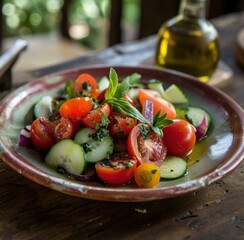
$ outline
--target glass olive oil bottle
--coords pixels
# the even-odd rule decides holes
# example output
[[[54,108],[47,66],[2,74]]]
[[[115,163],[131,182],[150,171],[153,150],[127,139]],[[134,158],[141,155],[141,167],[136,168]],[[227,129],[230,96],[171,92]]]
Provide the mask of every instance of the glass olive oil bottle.
[[[219,57],[219,44],[218,33],[211,23],[207,21],[205,17],[206,13],[206,0],[182,0],[180,8],[179,15],[163,24],[159,31],[157,44],[155,61],[157,66],[173,69],[193,75],[203,82],[207,82],[209,78],[216,68]]]

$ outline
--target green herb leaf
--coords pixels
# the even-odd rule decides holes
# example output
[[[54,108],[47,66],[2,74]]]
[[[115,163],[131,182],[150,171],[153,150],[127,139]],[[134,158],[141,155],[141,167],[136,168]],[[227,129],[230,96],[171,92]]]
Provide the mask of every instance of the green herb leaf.
[[[140,129],[140,133],[143,139],[146,140],[148,138],[149,130],[148,132],[148,127],[145,125],[141,125],[139,129]]]
[[[121,83],[119,83],[116,91],[114,97],[117,98],[121,98],[125,96],[129,90],[130,87],[139,82],[140,82],[141,75],[140,75],[136,73],[133,74],[128,76],[124,79],[123,80]]]
[[[104,137],[108,136],[109,132],[106,128],[102,127],[98,129],[95,133],[91,134],[91,137],[96,141],[102,141]]]
[[[161,114],[161,110],[159,110],[154,117],[153,122],[151,128],[153,131],[160,135],[162,135],[162,130],[165,126],[170,125],[173,121],[169,119],[166,119],[167,114],[162,115],[164,116],[160,116]]]
[[[151,124],[150,123],[150,122],[144,118],[142,114],[126,100],[123,98],[118,99],[114,98],[110,99],[106,101],[111,105],[114,110],[114,111],[122,113],[128,116],[138,120],[143,123]]]
[[[65,88],[64,90],[66,95],[67,95],[67,99],[71,99],[76,97],[76,94],[74,88],[72,86],[72,82],[70,81],[66,81]]]
[[[109,77],[110,81],[109,82],[109,86],[107,90],[106,89],[105,98],[106,100],[111,99],[114,95],[117,90],[118,84],[118,76],[116,72],[112,67],[110,70]]]

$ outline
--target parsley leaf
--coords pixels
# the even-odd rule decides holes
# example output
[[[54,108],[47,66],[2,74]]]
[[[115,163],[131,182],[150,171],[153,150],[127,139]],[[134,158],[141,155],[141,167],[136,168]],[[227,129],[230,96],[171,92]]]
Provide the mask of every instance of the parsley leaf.
[[[166,119],[167,114],[166,113],[162,116],[160,116],[161,114],[161,110],[159,110],[156,114],[153,119],[153,124],[152,122],[151,128],[152,130],[160,135],[162,135],[162,131],[161,129],[166,126],[171,124],[173,121],[169,119]]]
[[[65,87],[64,91],[67,96],[67,99],[71,99],[76,97],[76,94],[74,88],[72,86],[72,82],[70,81],[66,81]]]

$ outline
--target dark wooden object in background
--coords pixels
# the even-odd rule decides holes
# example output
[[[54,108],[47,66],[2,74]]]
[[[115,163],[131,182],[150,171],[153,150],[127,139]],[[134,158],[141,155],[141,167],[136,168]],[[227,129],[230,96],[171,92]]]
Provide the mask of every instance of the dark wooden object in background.
[[[244,28],[242,28],[239,32],[237,36],[236,43],[236,55],[237,59],[241,66],[242,65],[244,68]]]

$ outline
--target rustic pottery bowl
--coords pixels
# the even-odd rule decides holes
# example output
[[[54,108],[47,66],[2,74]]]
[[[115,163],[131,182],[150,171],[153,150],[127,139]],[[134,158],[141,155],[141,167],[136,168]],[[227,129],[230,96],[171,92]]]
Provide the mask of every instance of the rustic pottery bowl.
[[[83,72],[89,73],[98,79],[105,75],[108,76],[110,66],[97,66],[92,67],[66,71],[50,75],[31,82],[21,87],[14,91],[2,100],[0,106],[0,145],[1,159],[7,164],[19,173],[37,183],[52,189],[68,194],[80,197],[92,199],[112,201],[146,201],[174,197],[195,191],[222,179],[232,172],[242,162],[244,155],[244,112],[233,100],[220,91],[198,81],[190,76],[172,71],[149,67],[139,67],[113,66],[121,79],[128,75],[136,72],[142,75],[142,80],[156,79],[161,80],[165,86],[174,83],[178,85],[186,94],[193,105],[202,107],[208,111],[212,117],[212,129],[206,141],[206,150],[200,158],[198,162],[190,167],[186,176],[175,180],[160,182],[156,188],[150,189],[137,188],[133,182],[125,186],[114,187],[98,183],[85,183],[76,181],[58,173],[48,166],[44,164],[41,156],[36,151],[18,146],[18,136],[21,128],[32,122],[32,109],[34,104],[44,95],[55,95],[59,89],[63,87],[66,80],[76,79],[77,75]]]

